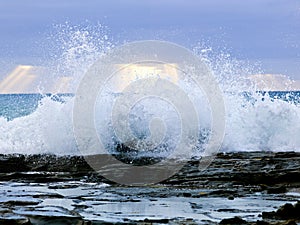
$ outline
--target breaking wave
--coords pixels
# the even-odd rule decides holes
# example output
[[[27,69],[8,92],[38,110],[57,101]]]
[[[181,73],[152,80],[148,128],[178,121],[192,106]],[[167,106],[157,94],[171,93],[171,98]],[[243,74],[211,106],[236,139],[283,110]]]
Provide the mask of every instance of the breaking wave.
[[[280,92],[272,91],[263,92],[249,81],[249,75],[264,72],[256,66],[235,60],[227,53],[215,51],[204,45],[198,45],[192,50],[203,59],[213,72],[216,79],[222,91],[226,109],[226,130],[221,151],[300,151],[300,115],[299,92]],[[81,154],[77,149],[73,133],[72,114],[74,99],[72,94],[66,96],[37,94],[29,95],[10,95],[9,100],[5,94],[0,96],[1,111],[0,109],[0,150],[1,154],[18,153],[28,154],[51,153],[61,155],[74,155]],[[54,77],[62,73],[73,77],[73,90],[75,94],[78,83],[86,71],[99,57],[115,46],[105,31],[93,28],[70,27],[69,25],[60,26],[59,39],[62,45],[61,54],[56,60],[56,64],[49,69],[49,76]],[[209,125],[211,118],[207,116],[202,116],[202,124]],[[209,135],[205,134],[203,130],[200,142],[204,144]],[[141,135],[142,131],[136,123],[136,133]],[[160,111],[159,105],[154,104],[155,110]],[[106,138],[111,139],[110,133],[106,133]]]

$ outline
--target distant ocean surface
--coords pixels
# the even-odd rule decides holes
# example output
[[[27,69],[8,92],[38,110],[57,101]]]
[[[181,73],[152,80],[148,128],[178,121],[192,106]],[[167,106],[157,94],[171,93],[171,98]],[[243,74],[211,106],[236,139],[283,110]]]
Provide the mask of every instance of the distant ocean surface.
[[[300,151],[300,142],[299,138],[300,128],[300,91],[273,91],[269,92],[256,92],[254,93],[244,92],[237,94],[225,94],[224,98],[226,106],[226,131],[223,145],[221,151]],[[47,94],[0,94],[0,153],[4,154],[13,153],[38,154],[41,153],[52,153],[60,155],[79,155],[73,135],[72,116],[72,111],[74,94],[59,94],[55,95]]]
[[[0,94],[0,117],[7,119],[9,121],[19,117],[23,117],[28,115],[34,112],[38,108],[39,104],[43,98],[47,97],[56,102],[63,103],[74,97],[74,94],[68,93],[58,94],[54,95],[50,94]],[[295,104],[296,105],[300,104],[300,91],[271,91],[267,92],[263,91],[265,92],[260,92],[262,97],[262,101],[265,95],[269,96],[271,100],[280,100]],[[246,92],[241,93],[247,100],[255,102],[257,100],[251,95],[253,94]]]
[[[16,118],[26,116],[32,113],[38,108],[39,104],[44,97],[50,97],[51,99],[52,100],[57,102],[64,103],[68,97],[70,98],[74,96],[73,94],[59,94],[55,95],[49,94],[1,94],[0,97],[0,117],[2,117],[10,121]]]

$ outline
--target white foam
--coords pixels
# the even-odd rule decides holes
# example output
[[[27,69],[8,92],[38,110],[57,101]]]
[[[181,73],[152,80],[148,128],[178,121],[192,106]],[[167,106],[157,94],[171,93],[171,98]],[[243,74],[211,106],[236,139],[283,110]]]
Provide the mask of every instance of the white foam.
[[[72,130],[72,100],[65,103],[54,101],[49,97],[45,97],[41,101],[37,109],[32,114],[22,117],[16,118],[12,121],[8,121],[4,118],[0,118],[0,152],[4,154],[16,153],[29,154],[51,153],[61,155],[78,154],[75,143]]]

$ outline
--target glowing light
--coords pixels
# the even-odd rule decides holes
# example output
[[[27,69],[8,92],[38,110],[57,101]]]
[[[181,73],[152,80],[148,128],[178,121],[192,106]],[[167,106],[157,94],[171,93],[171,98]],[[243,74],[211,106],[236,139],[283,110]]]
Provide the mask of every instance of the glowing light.
[[[33,66],[23,65],[18,65],[0,84],[0,93],[18,93],[26,91],[29,86],[35,81],[36,77],[36,76],[33,72]]]
[[[294,81],[283,75],[279,74],[254,74],[256,75],[251,75],[249,78],[251,82],[252,82],[256,85],[257,89],[267,91],[293,91],[300,90],[300,81]]]
[[[51,93],[55,94],[58,93],[71,92],[69,91],[70,87],[70,81],[73,79],[70,77],[60,77],[56,82],[53,87]]]
[[[118,70],[119,71],[117,75],[112,77],[110,82],[112,85],[114,90],[117,91],[121,91],[125,88],[132,82],[136,81],[140,79],[144,79],[148,77],[157,77],[162,79],[166,79],[174,83],[178,83],[178,75],[176,67],[176,64],[118,64],[116,66]]]
[[[48,93],[54,93],[52,94],[60,93],[71,92],[69,85],[72,78],[70,77],[65,77],[51,78],[43,76],[43,71],[41,67],[36,67],[28,65],[19,65],[0,82],[0,94],[26,93],[41,93],[39,92]]]

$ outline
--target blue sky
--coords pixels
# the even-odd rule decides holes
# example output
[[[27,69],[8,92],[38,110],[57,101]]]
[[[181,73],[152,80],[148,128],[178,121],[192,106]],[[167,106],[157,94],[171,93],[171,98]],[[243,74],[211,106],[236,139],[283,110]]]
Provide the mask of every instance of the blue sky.
[[[205,41],[214,49],[221,49],[226,48],[234,58],[252,61],[259,61],[267,73],[283,73],[300,80],[300,0],[294,0],[166,0],[109,0],[105,1],[101,0],[11,0],[7,1],[3,0],[0,4],[0,61],[0,65],[17,64],[37,64],[46,51],[50,51],[47,44],[47,38],[53,31],[54,25],[63,24],[67,21],[73,25],[82,24],[87,20],[92,24],[102,23],[108,27],[110,36],[119,42],[146,39],[162,39],[172,41],[190,48],[200,42]],[[40,43],[45,43],[45,47],[41,47]]]

